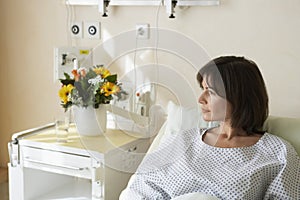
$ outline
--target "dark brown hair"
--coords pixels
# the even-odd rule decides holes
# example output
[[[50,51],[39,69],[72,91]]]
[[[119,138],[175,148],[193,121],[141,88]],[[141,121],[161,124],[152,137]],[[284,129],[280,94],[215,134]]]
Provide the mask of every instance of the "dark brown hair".
[[[263,133],[262,129],[264,121],[265,121],[268,115],[268,97],[265,84],[261,73],[258,67],[254,62],[243,57],[229,56],[224,56],[213,59],[200,69],[197,75],[197,79],[201,87],[204,79],[211,88],[215,90],[218,95],[226,99],[230,103],[232,108],[231,119],[231,126],[235,128],[243,128],[248,133]]]

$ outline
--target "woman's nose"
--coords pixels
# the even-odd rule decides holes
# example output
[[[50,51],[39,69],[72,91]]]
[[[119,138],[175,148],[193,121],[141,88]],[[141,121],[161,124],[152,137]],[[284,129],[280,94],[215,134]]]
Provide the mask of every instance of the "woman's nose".
[[[198,101],[198,103],[203,104],[207,103],[206,102],[204,95],[204,93],[203,93],[199,96]]]

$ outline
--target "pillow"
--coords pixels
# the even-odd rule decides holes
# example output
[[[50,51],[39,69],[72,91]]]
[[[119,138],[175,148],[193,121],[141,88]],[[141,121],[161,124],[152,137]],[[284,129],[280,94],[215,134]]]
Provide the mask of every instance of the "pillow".
[[[167,119],[154,139],[149,149],[148,148],[148,153],[152,152],[156,150],[160,143],[166,140],[171,136],[183,130],[186,130],[198,127],[198,128],[202,128],[208,127],[208,123],[203,121],[202,119],[200,110],[198,106],[196,107],[183,107],[175,104],[171,101],[169,101],[167,107]]]
[[[207,123],[203,121],[201,116],[201,112],[198,106],[196,107],[182,107],[175,104],[171,101],[168,102],[167,111],[167,117],[166,134],[173,134],[183,130],[188,130],[194,128],[207,127]]]

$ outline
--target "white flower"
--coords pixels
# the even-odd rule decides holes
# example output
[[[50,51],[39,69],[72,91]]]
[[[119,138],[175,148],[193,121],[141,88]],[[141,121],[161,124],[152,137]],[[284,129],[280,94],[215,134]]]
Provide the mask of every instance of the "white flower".
[[[100,75],[95,76],[97,77],[88,80],[88,83],[92,85],[97,85],[98,83],[102,83],[103,81],[103,80]]]

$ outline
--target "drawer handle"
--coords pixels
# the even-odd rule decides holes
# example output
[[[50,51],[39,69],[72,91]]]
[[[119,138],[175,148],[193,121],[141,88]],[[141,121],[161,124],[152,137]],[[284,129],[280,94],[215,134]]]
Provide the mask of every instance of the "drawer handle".
[[[137,150],[137,149],[136,145],[135,147],[130,148],[129,147],[128,152],[133,152]]]
[[[77,167],[64,165],[54,164],[48,163],[41,161],[36,160],[28,158],[27,156],[25,159],[25,161],[27,161],[35,163],[47,165],[51,166],[60,167],[68,169],[77,170],[81,171],[89,168],[87,167]]]

